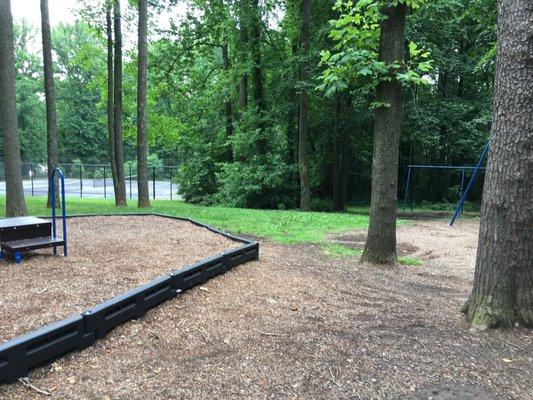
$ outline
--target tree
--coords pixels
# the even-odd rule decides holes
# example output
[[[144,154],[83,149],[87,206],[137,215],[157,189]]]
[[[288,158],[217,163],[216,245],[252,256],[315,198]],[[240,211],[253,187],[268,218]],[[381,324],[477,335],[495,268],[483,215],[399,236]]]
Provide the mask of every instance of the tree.
[[[113,183],[114,189],[114,193],[118,193],[120,190],[118,183],[115,155],[114,122],[114,86],[113,47],[113,39],[112,10],[112,5],[111,0],[106,0],[106,27],[107,49],[107,119],[108,141],[108,149]]]
[[[247,0],[239,0],[239,43],[240,59],[241,65],[244,70],[239,83],[239,93],[238,102],[239,108],[244,109],[248,106],[248,75],[247,71],[248,59],[248,54],[247,50],[248,42],[248,23],[249,19],[248,14],[248,5]]]
[[[531,146],[533,139],[531,120],[533,113],[533,103],[532,98],[533,78],[531,67],[531,27],[533,23],[533,10],[530,0],[498,0],[498,33],[491,141],[484,186],[477,255],[473,288],[464,310],[470,323],[476,327],[511,326],[515,321],[533,327],[533,273],[531,231],[533,224],[533,214],[530,209],[533,196],[533,187],[531,183]]]
[[[139,17],[138,24],[138,73],[137,96],[137,166],[138,198],[138,207],[149,207],[150,205],[148,186],[148,163],[147,159],[148,155],[147,142],[147,117],[146,113],[147,91],[147,59],[148,55],[147,40],[147,29],[148,11],[147,0],[138,0]]]
[[[251,35],[250,41],[251,49],[252,72],[253,90],[252,95],[259,112],[259,129],[261,130],[263,126],[263,120],[266,105],[265,102],[264,91],[263,74],[261,56],[261,38],[262,25],[261,10],[259,0],[250,0],[250,5],[249,6],[251,14],[249,18],[250,28],[249,30]]]
[[[3,142],[6,186],[6,216],[20,216],[28,214],[24,197],[21,169],[20,146],[17,119],[15,88],[14,49],[14,42],[13,25],[10,0],[0,0],[0,107],[1,125],[3,133]]]
[[[46,130],[46,122],[43,116],[46,112],[45,105],[42,100],[43,80],[42,56],[37,54],[36,50],[32,50],[29,44],[33,42],[37,33],[36,29],[23,20],[20,24],[14,23],[15,64],[16,78],[15,87],[17,88],[16,92],[19,136],[20,140],[21,159],[36,160],[45,160],[47,155]]]
[[[372,163],[372,184],[369,227],[362,260],[372,263],[387,263],[396,262],[396,228],[398,165],[399,144],[403,107],[403,91],[401,82],[395,79],[390,81],[382,80],[378,85],[376,92],[376,100],[381,103],[375,110],[373,158]],[[379,60],[389,65],[395,62],[401,62],[405,56],[405,31],[406,9],[405,3],[399,3],[395,6],[386,6],[383,12],[386,17],[381,23],[381,29],[379,45]]]
[[[333,207],[334,212],[344,210],[345,206],[342,187],[343,183],[343,155],[345,147],[341,141],[342,138],[340,130],[341,99],[340,94],[339,93],[334,96],[333,103],[334,124],[333,127],[333,169],[332,173],[333,177],[332,189]]]
[[[310,205],[309,169],[308,152],[309,107],[307,89],[308,72],[309,40],[310,6],[310,0],[301,0],[301,35],[302,57],[300,69],[300,80],[299,125],[299,134],[298,161],[300,177],[300,209],[303,211],[310,211]]]
[[[115,159],[117,174],[117,181],[115,195],[115,202],[117,206],[127,206],[125,177],[124,172],[124,161],[122,135],[122,45],[121,20],[120,0],[114,0],[114,61],[114,102],[113,107],[114,111],[113,115],[114,131],[114,143]]]
[[[52,51],[51,38],[48,4],[48,0],[40,0],[43,53],[44,79],[46,110],[47,134],[47,156],[48,176],[49,182],[54,168],[57,167],[59,161],[58,156],[57,129],[55,101],[53,71]],[[59,194],[57,180],[54,181],[56,195],[55,204],[59,205],[58,196]],[[51,207],[51,192],[52,188],[50,184],[48,190],[47,207]]]
[[[105,95],[101,95],[98,84],[105,81],[105,49],[92,28],[82,21],[77,21],[72,24],[60,24],[52,29],[52,41],[54,45],[54,68],[58,77],[54,83],[57,118],[57,135],[59,151],[59,159],[69,162],[76,160],[82,160],[87,163],[100,162],[106,159],[107,147],[105,133],[105,109],[97,106]]]

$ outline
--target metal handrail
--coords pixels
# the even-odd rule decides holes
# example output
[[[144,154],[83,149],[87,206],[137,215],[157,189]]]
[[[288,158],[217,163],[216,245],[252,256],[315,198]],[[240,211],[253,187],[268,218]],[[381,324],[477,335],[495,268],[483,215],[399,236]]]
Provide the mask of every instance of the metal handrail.
[[[64,256],[67,256],[67,231],[66,218],[65,195],[65,189],[64,174],[60,168],[55,167],[52,172],[50,177],[51,197],[52,217],[53,235],[53,239],[57,239],[56,216],[56,206],[55,202],[56,198],[55,193],[55,183],[54,181],[56,172],[59,174],[61,182],[61,201],[62,215],[63,237],[63,248]],[[54,243],[54,255],[57,255],[57,247]]]

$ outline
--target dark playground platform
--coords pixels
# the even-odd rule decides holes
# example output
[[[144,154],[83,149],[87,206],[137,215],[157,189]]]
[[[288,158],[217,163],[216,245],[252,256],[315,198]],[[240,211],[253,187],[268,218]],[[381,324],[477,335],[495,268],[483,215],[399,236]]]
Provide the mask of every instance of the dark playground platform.
[[[48,220],[29,216],[30,217],[16,217],[0,219],[0,244],[1,248],[0,259],[4,259],[6,253],[12,254],[16,262],[20,263],[22,256],[22,252],[43,248],[53,247],[55,248],[64,244],[63,240],[52,237],[52,222]]]

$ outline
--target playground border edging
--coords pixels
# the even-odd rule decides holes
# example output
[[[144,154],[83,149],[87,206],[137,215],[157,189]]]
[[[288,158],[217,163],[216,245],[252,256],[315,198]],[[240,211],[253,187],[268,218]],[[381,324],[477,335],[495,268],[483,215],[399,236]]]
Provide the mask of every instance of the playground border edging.
[[[45,326],[0,344],[0,383],[10,383],[27,375],[30,369],[44,365],[74,350],[82,350],[94,344],[96,340],[104,338],[110,330],[132,319],[141,318],[149,310],[187,290],[203,283],[240,265],[259,257],[259,246],[257,242],[238,237],[192,219],[157,213],[123,213],[119,214],[100,214],[72,215],[67,218],[76,218],[100,216],[154,216],[185,221],[244,244],[239,247],[204,259],[154,279],[144,285],[112,298],[81,313]]]

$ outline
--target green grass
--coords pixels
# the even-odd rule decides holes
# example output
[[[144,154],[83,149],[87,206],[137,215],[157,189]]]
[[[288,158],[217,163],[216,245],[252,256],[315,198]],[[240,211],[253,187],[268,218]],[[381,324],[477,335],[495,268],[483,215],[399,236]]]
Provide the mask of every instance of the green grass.
[[[402,265],[416,266],[420,266],[422,265],[422,261],[415,258],[410,257],[406,256],[403,256],[398,258],[399,263]]]
[[[323,253],[328,256],[334,259],[353,257],[359,257],[363,254],[363,249],[350,247],[335,243],[323,243],[322,245]],[[415,258],[404,256],[398,257],[398,262],[402,265],[417,266],[422,266],[422,261]]]
[[[130,201],[130,206],[126,208],[120,208],[114,207],[114,200],[67,198],[67,213],[72,214],[80,214],[153,212],[188,217],[237,234],[247,234],[270,239],[281,244],[314,243],[323,243],[328,234],[342,232],[355,229],[365,229],[368,225],[368,216],[348,213],[302,212],[294,210],[265,210],[243,209],[214,206],[207,207],[188,204],[180,201],[153,200],[150,209],[137,209],[135,200]],[[36,215],[43,216],[50,215],[50,210],[45,208],[46,198],[42,197],[30,197],[26,199],[29,215]],[[5,197],[1,196],[0,201],[1,210],[5,210]]]
[[[330,257],[335,259],[339,258],[358,257],[362,256],[362,249],[344,246],[340,244],[334,243],[325,243],[322,245],[323,253]]]
[[[67,214],[100,214],[154,212],[191,218],[237,234],[245,234],[268,239],[278,243],[287,244],[312,243],[321,244],[324,254],[335,258],[358,257],[363,253],[361,249],[347,247],[336,243],[328,243],[326,239],[327,235],[357,229],[366,229],[368,225],[368,208],[358,207],[356,212],[353,208],[348,213],[302,212],[295,210],[261,210],[232,208],[217,206],[201,206],[189,204],[181,201],[157,200],[152,200],[152,206],[147,209],[137,209],[135,200],[130,201],[130,206],[125,208],[116,208],[113,200],[93,199],[67,198]],[[44,216],[50,215],[50,210],[46,208],[46,196],[26,198],[29,215]],[[421,266],[421,261],[408,257],[400,257],[399,262],[404,265]],[[0,195],[0,208],[5,211],[5,197]],[[407,222],[403,220],[398,220],[399,225]]]

